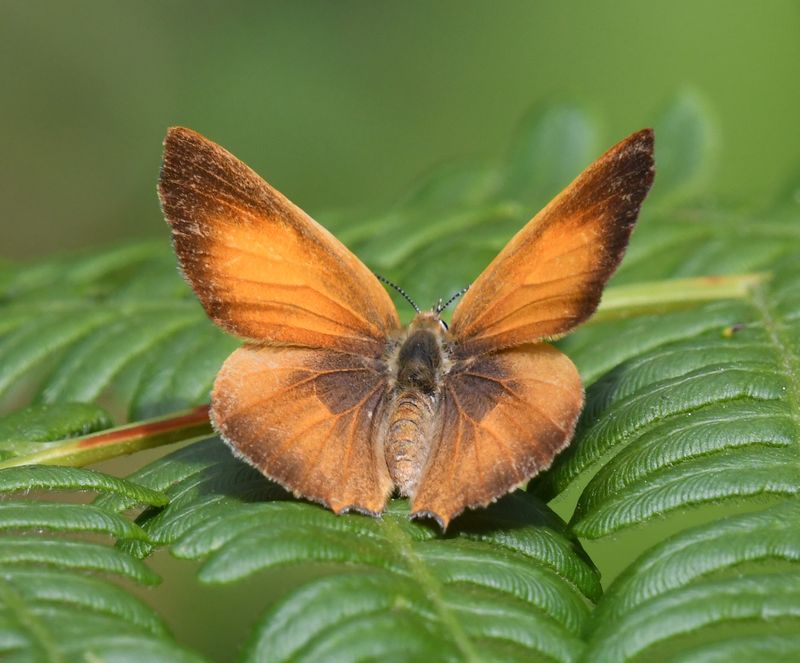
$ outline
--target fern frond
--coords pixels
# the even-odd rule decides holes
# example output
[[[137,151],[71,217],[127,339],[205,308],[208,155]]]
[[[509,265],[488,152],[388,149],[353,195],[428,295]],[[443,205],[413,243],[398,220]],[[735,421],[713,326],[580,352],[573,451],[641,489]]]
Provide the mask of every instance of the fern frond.
[[[202,659],[175,643],[159,616],[127,590],[112,583],[109,578],[124,579],[147,585],[158,583],[161,579],[143,562],[114,546],[84,539],[104,535],[127,540],[146,541],[148,536],[142,529],[119,514],[95,505],[10,499],[16,491],[30,496],[34,491],[91,491],[118,495],[136,504],[164,505],[168,499],[161,493],[126,480],[84,469],[40,466],[24,466],[0,471],[0,490],[7,499],[0,504],[0,657],[11,660],[63,662],[78,660],[137,660],[198,662]],[[83,537],[78,541],[63,535]]]
[[[0,502],[0,530],[11,529],[45,529],[66,532],[86,532],[106,534],[118,538],[125,539],[146,540],[147,536],[143,530],[127,519],[115,513],[92,505],[76,504],[43,503],[32,501],[16,501],[14,502]]]
[[[588,402],[574,444],[541,486],[552,493],[559,492],[599,463],[603,464],[584,489],[572,519],[573,531],[588,538],[600,537],[679,508],[726,499],[789,495],[800,492],[800,477],[795,468],[800,442],[800,327],[798,323],[800,271],[788,265],[776,271],[771,283],[757,287],[745,301],[710,305],[698,311],[611,325],[600,333],[625,334],[627,352],[634,354],[590,387]],[[592,328],[584,336],[603,338]]]
[[[655,653],[691,651],[693,660],[791,660],[800,650],[797,635],[800,631],[800,500],[794,498],[764,511],[734,516],[688,530],[657,545],[632,564],[614,583],[596,608],[588,632],[587,661],[616,661],[639,660]],[[754,658],[743,658],[745,651]]]
[[[429,618],[444,639],[463,655],[491,657],[508,646],[530,654],[561,651],[562,660],[573,660],[580,647],[580,632],[589,615],[588,602],[600,598],[598,574],[575,541],[567,537],[564,523],[540,502],[519,491],[486,510],[463,516],[444,539],[428,524],[409,521],[406,502],[396,500],[381,520],[355,515],[337,516],[319,506],[294,501],[252,469],[235,459],[217,438],[185,448],[133,475],[132,479],[166,491],[171,501],[164,510],[145,512],[139,521],[154,543],[170,546],[175,556],[201,560],[200,580],[212,584],[240,581],[260,571],[290,566],[319,564],[336,571],[336,579],[323,581],[324,592],[339,592],[363,582],[379,603],[390,605],[387,612],[370,616],[378,623],[394,623],[393,602],[401,601],[408,615],[395,625],[398,640],[403,629],[413,629],[420,619]],[[321,638],[333,638],[362,600],[355,597],[352,607],[344,600],[339,611],[329,604],[327,618],[337,623]],[[299,604],[318,590],[303,588],[286,600],[290,610],[300,611]],[[499,624],[506,618],[515,624],[503,636],[490,637],[487,619]],[[121,498],[102,498],[103,508],[125,509],[127,502]],[[311,621],[322,607],[309,603],[303,609]],[[309,625],[296,629],[306,640],[315,637]],[[350,577],[350,570],[360,567],[371,572]],[[525,633],[525,623],[539,634],[535,637]],[[410,588],[398,597],[396,586]]]
[[[131,500],[131,504],[145,504],[159,506],[168,503],[168,497],[160,492],[124,479],[83,468],[55,467],[39,465],[31,465],[0,470],[0,492],[9,493],[23,491],[50,490],[93,491],[116,494]]]

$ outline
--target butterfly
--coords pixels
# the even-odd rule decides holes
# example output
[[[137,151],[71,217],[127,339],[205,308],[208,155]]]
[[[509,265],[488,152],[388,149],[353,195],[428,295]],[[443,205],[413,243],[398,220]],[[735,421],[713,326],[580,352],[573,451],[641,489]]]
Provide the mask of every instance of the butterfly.
[[[246,340],[223,364],[212,388],[210,415],[213,425],[234,454],[300,497],[318,502],[338,513],[353,511],[379,516],[393,493],[410,498],[411,517],[432,517],[443,529],[466,508],[484,507],[546,469],[571,440],[585,398],[578,371],[569,358],[549,343],[574,329],[596,310],[605,284],[621,260],[641,206],[654,178],[652,129],[641,130],[609,149],[523,227],[470,286],[454,311],[448,329],[437,310],[419,312],[409,325],[403,327],[390,297],[375,275],[339,240],[230,153],[193,130],[175,126],[167,132],[158,192],[181,269],[209,316],[221,329]]]

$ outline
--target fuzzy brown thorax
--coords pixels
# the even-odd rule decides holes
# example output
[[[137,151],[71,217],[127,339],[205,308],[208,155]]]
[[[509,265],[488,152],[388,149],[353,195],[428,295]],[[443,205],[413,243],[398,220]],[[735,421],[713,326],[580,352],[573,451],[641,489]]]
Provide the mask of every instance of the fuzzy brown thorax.
[[[384,440],[384,454],[390,476],[401,495],[412,495],[423,471],[430,451],[435,419],[438,408],[442,379],[449,368],[449,355],[446,345],[445,330],[437,315],[431,311],[417,314],[388,359],[391,376],[386,434]]]

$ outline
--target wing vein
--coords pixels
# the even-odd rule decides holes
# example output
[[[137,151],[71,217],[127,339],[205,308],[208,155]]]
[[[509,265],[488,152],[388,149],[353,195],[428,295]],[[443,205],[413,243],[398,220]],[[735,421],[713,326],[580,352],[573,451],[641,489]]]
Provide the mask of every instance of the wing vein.
[[[238,411],[246,413],[258,406],[265,400],[269,400],[287,393],[317,379],[321,376],[337,373],[356,372],[363,371],[371,374],[375,372],[368,368],[358,368],[338,369],[327,371],[313,371],[301,368],[300,370],[304,370],[311,373],[310,376],[289,384],[283,385],[269,393],[267,396],[259,396],[258,399],[240,407]],[[258,372],[269,372],[275,369],[266,369]]]
[[[331,318],[309,308],[298,304],[276,300],[266,300],[258,301],[254,300],[238,299],[234,305],[244,310],[267,310],[270,308],[286,308],[301,311],[308,315],[321,320],[324,320],[342,328],[358,333],[365,331],[348,323]],[[372,335],[366,335],[348,336],[348,338],[356,338],[362,340],[372,340],[380,335],[380,331],[370,323],[365,320],[364,321],[370,328],[374,329],[376,333]],[[329,301],[335,304],[335,302],[323,295]]]
[[[517,295],[522,291],[539,288],[568,280],[590,275],[603,270],[599,267],[594,269],[583,271],[544,281],[540,281],[533,283],[520,283],[506,293],[495,300],[468,323],[464,329],[459,330],[461,337],[482,336],[481,332],[470,331],[478,327],[480,322],[509,299]],[[513,309],[502,317],[492,321],[483,328],[489,329],[498,322],[503,320],[528,307],[548,301],[550,297],[545,299],[528,301],[524,304]],[[558,294],[551,297],[558,297]]]
[[[463,407],[451,386],[447,386],[452,398],[455,403],[457,408],[472,425],[474,430],[480,430],[485,431],[499,443],[504,449],[513,463],[514,456],[502,437],[487,426],[482,426],[469,415]],[[476,437],[476,444],[477,442],[477,435]]]

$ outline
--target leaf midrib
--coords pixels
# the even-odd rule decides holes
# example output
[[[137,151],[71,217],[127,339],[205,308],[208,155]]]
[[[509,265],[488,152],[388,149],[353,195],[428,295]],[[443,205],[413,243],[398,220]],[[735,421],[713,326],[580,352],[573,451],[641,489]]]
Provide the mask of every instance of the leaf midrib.
[[[465,660],[474,663],[480,663],[481,660],[466,633],[461,626],[456,616],[447,605],[442,595],[442,585],[429,570],[423,560],[416,554],[406,533],[399,526],[391,516],[384,519],[386,536],[389,541],[395,545],[401,556],[407,563],[412,573],[439,616],[442,624],[450,631],[453,641],[459,650],[463,653]]]
[[[751,300],[754,307],[759,314],[770,342],[778,357],[787,380],[787,385],[786,401],[789,406],[790,417],[794,424],[796,433],[796,441],[800,441],[800,357],[793,353],[790,344],[785,335],[784,328],[772,311],[763,286],[758,286],[752,290]]]
[[[0,595],[4,604],[11,609],[13,613],[17,615],[18,623],[24,626],[34,636],[46,655],[48,661],[59,663],[64,660],[58,650],[50,633],[32,611],[28,610],[24,601],[7,581],[0,577]]]

